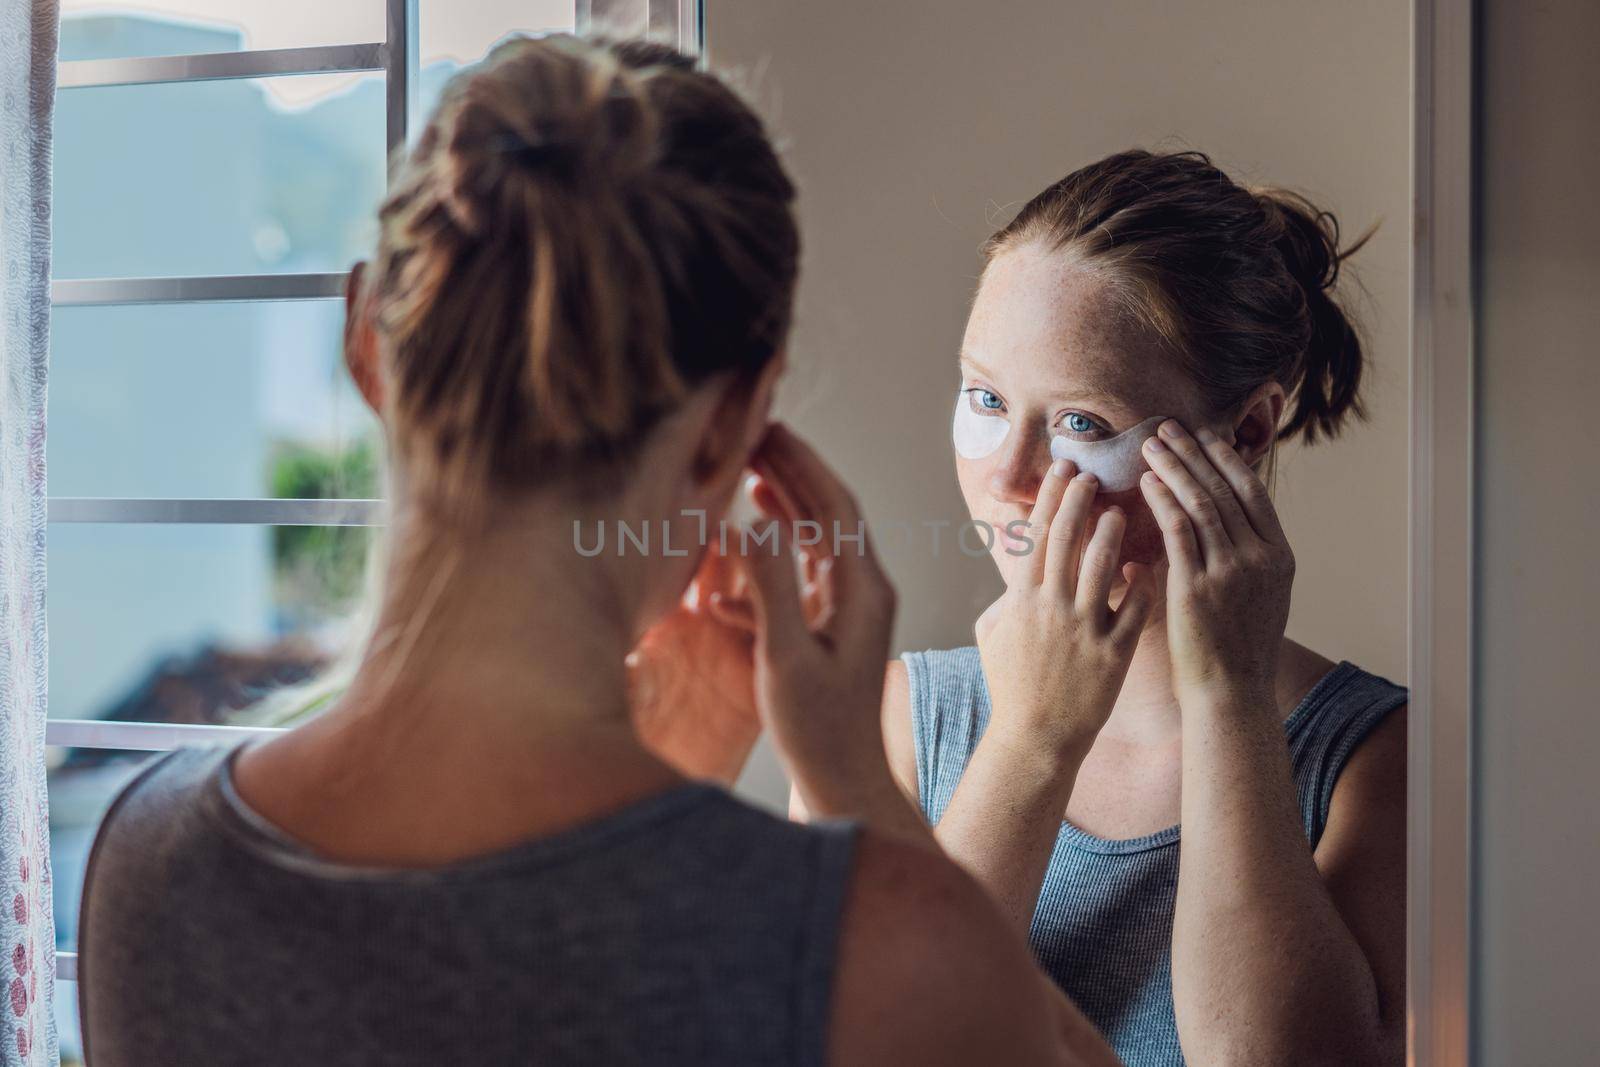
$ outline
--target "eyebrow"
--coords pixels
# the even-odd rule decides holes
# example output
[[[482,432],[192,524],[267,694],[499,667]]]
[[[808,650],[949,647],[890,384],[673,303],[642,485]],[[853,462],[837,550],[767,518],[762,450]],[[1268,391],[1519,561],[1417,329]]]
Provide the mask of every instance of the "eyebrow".
[[[1107,391],[1110,384],[1105,376],[1096,374],[1089,374],[1083,388],[1075,389],[1069,393],[1062,391],[1056,394],[1060,397],[1086,401],[1098,401],[1124,407],[1128,405],[1128,398]],[[968,353],[963,351],[957,361],[990,378],[996,378],[993,372]]]
[[[968,353],[963,351],[958,354],[958,364],[965,364],[970,366],[974,369],[990,377],[994,377],[991,371]]]

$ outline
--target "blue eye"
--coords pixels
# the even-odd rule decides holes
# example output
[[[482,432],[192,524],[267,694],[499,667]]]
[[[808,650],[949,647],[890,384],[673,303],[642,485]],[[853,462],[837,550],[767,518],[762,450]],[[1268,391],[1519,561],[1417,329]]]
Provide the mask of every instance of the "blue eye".
[[[1092,417],[1080,412],[1070,411],[1061,415],[1056,425],[1056,432],[1071,440],[1084,441],[1094,441],[1103,439],[1111,433],[1108,429]]]
[[[964,391],[972,398],[974,409],[981,410],[998,411],[1004,409],[1004,401],[996,394],[991,391],[981,387],[971,387]]]

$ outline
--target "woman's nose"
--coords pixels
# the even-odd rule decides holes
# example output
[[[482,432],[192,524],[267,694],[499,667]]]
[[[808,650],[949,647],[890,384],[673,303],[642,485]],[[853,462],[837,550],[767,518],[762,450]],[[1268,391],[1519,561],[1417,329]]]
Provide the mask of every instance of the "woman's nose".
[[[1046,442],[1035,435],[1012,433],[991,468],[988,481],[989,492],[995,501],[1032,508],[1051,459]]]

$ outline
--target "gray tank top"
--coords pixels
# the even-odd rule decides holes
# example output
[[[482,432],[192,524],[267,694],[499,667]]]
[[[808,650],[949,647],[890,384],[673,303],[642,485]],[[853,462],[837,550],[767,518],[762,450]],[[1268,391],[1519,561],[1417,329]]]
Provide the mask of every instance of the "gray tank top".
[[[1172,1067],[1183,1064],[1172,1000],[1170,951],[1179,867],[1179,826],[1135,839],[1111,840],[1092,835],[1062,821],[1032,923],[1030,939],[1039,962],[1104,1035],[1128,1067]],[[1407,702],[1407,690],[1342,660],[1312,688],[1284,723],[1306,835],[1314,848],[1323,833],[1336,780],[1355,747],[1387,713]],[[976,647],[904,654],[908,670],[920,801],[928,821],[938,823],[989,720],[991,706]]]
[[[445,867],[402,871],[342,865],[318,858],[244,806],[229,780],[232,749],[180,749],[158,760],[121,793],[101,826],[90,857],[82,906],[79,982],[86,1060],[96,1066],[468,1064],[615,1065],[823,1065],[840,914],[852,865],[855,831],[850,823],[796,825],[749,807],[713,785],[681,786],[569,831]]]

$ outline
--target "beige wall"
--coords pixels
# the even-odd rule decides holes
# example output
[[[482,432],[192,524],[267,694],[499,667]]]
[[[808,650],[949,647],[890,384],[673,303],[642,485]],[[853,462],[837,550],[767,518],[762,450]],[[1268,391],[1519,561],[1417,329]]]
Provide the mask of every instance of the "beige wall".
[[[1027,197],[1079,165],[1129,145],[1201,147],[1237,176],[1297,187],[1337,213],[1351,232],[1381,220],[1379,235],[1357,261],[1373,362],[1367,392],[1373,419],[1337,444],[1286,456],[1278,496],[1300,563],[1289,634],[1327,654],[1405,681],[1409,136],[1409,5],[1395,0],[1229,0],[1225,2],[1002,0],[706,0],[709,52],[717,70],[738,69],[780,134],[800,183],[806,252],[792,374],[781,400],[782,411],[846,474],[875,522],[966,518],[953,473],[947,426],[958,347],[983,238]],[[947,550],[934,560],[923,542],[887,560],[901,592],[900,649],[969,644],[972,620],[1000,589],[990,564]],[[753,770],[747,784],[760,797],[782,792],[769,760]]]
[[[1594,559],[1600,522],[1600,481],[1594,473],[1600,379],[1600,223],[1593,186],[1600,171],[1600,85],[1592,61],[1600,33],[1600,7],[1591,0],[1558,0],[1532,5],[1510,0],[1484,0],[1482,21],[1481,238],[1478,362],[1476,605],[1477,678],[1476,855],[1476,1065],[1594,1063],[1600,1044],[1600,922],[1595,915],[1600,872],[1600,773],[1600,716],[1596,707],[1595,633],[1600,632],[1600,568]]]

